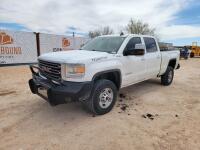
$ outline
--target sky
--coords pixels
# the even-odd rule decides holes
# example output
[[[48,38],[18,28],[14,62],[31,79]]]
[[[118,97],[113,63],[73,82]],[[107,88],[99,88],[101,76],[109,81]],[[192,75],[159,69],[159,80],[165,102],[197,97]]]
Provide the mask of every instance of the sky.
[[[159,37],[161,41],[170,42],[178,46],[189,45],[194,41],[200,45],[200,0],[126,0],[105,0],[107,1],[99,0],[28,0],[0,0],[0,29],[4,29],[22,31],[40,32],[44,33],[61,34],[71,35],[73,31],[77,36],[87,36],[89,31],[105,26],[109,26],[114,29],[115,34],[120,32],[118,31],[124,30],[130,19],[140,20],[149,24],[151,28],[156,28],[156,33]]]

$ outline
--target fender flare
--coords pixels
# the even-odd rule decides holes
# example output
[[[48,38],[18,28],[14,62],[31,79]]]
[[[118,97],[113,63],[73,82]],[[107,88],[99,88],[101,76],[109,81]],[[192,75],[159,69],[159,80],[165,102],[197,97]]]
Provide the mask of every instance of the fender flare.
[[[111,69],[109,70],[101,71],[94,74],[93,78],[92,79],[93,82],[95,79],[96,78],[99,76],[107,73],[118,72],[119,74],[120,80],[119,87],[120,89],[122,81],[122,77],[121,70],[119,69]]]

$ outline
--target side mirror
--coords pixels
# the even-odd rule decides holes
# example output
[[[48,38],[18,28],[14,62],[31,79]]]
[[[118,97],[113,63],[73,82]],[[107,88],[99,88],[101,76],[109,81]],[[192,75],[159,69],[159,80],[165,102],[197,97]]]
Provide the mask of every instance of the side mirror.
[[[124,56],[133,55],[140,56],[145,54],[145,46],[142,44],[136,44],[134,49],[128,49],[124,51]]]

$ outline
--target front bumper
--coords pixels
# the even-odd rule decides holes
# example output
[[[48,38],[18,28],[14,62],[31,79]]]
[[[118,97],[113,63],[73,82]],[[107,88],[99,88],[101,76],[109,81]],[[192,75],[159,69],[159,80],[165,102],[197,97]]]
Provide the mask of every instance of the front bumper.
[[[56,82],[49,79],[45,79],[40,76],[38,72],[35,72],[33,68],[39,69],[39,68],[34,66],[30,66],[30,68],[32,72],[32,76],[33,78],[29,80],[29,86],[33,94],[36,94],[48,101],[51,105],[56,105],[66,103],[70,101],[82,101],[87,100],[90,96],[92,89],[93,85],[93,81],[89,82],[74,82],[62,81],[60,82],[56,81]],[[39,92],[40,90],[44,90],[46,91],[46,95],[44,95]]]

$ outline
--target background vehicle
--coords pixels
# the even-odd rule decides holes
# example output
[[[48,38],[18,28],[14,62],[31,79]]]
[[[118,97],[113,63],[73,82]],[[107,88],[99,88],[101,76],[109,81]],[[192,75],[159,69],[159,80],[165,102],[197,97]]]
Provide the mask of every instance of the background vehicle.
[[[175,49],[172,43],[158,42],[159,47],[160,51],[166,51],[175,50]]]
[[[29,81],[30,88],[32,92],[44,98],[50,102],[50,104],[55,105],[75,100],[79,101],[93,113],[100,115],[107,113],[112,109],[117,98],[117,94],[121,87],[122,88],[152,78],[161,77],[161,83],[166,86],[172,84],[175,69],[179,68],[179,51],[166,51],[160,52],[160,50],[156,39],[152,36],[138,35],[125,35],[121,36],[117,35],[111,35],[107,36],[101,36],[92,40],[83,46],[81,50],[77,50],[44,54],[38,58],[38,67],[34,66],[30,66],[34,78]],[[37,73],[35,69],[39,70]]]
[[[197,42],[193,42],[191,48],[192,52],[191,50],[190,56],[191,58],[196,56],[200,56],[200,46],[197,45]]]
[[[190,54],[189,50],[185,45],[180,51],[180,58],[188,59]]]

